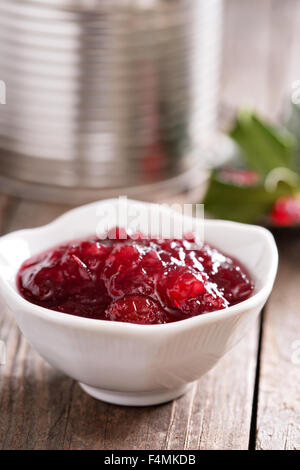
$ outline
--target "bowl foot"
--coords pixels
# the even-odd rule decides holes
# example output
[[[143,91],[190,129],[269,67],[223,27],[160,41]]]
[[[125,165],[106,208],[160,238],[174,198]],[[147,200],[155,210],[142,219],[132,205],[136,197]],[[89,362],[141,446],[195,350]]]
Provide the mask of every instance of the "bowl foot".
[[[190,388],[191,384],[186,384],[178,388],[169,390],[161,390],[149,392],[120,392],[107,390],[89,386],[82,383],[79,383],[82,389],[91,396],[99,400],[113,404],[127,406],[148,406],[155,405],[167,402],[177,398],[185,393]]]

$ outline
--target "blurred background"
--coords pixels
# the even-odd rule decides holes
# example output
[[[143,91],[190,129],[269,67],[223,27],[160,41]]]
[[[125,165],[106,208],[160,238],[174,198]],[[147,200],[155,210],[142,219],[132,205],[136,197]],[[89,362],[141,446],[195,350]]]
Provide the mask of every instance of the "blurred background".
[[[298,139],[300,135],[300,66],[298,52],[300,4],[295,0],[212,0],[208,2],[196,0],[0,0],[0,80],[6,91],[6,104],[0,104],[0,191],[24,198],[78,204],[97,199],[120,195],[156,201],[204,202],[208,215],[221,218],[277,225],[294,225],[300,222]]]

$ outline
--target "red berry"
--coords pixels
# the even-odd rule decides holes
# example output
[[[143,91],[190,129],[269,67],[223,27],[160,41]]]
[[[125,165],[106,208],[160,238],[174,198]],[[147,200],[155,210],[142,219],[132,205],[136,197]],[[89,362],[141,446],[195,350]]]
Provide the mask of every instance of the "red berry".
[[[259,176],[257,172],[250,170],[239,169],[233,168],[225,168],[220,171],[220,176],[223,181],[239,186],[251,186],[256,185],[259,181]]]
[[[203,294],[205,290],[204,284],[200,274],[196,275],[191,272],[184,266],[180,267],[175,267],[163,273],[162,274],[158,281],[158,290],[163,301],[170,308],[180,308],[181,302],[187,299],[196,297]]]
[[[112,302],[106,311],[106,317],[108,320],[141,324],[157,324],[165,322],[165,313],[164,311],[157,302],[148,297],[142,296],[127,296]]]
[[[275,203],[272,210],[271,215],[271,220],[273,224],[283,226],[287,226],[296,224],[300,222],[300,196],[283,196],[278,199]]]
[[[228,304],[225,299],[218,294],[213,295],[213,294],[206,292],[200,297],[192,298],[182,301],[180,307],[187,317],[195,316],[197,315],[222,309],[224,309]]]
[[[136,294],[144,294],[148,295],[153,290],[151,287],[152,281],[145,272],[141,269],[141,262],[143,254],[137,247],[131,244],[119,245],[115,247],[107,258],[105,264],[101,277],[105,284],[109,295],[114,299],[127,295]]]
[[[194,239],[168,240],[144,238],[140,234],[136,237],[129,237],[125,240],[120,239],[101,241],[95,238],[71,242],[35,256],[23,264],[18,273],[18,287],[23,296],[31,302],[51,309],[84,317],[141,323],[161,323],[175,321],[220,309],[244,300],[250,296],[253,289],[253,284],[247,271],[236,261],[208,245],[198,245]],[[119,238],[123,229],[116,228],[116,233]]]

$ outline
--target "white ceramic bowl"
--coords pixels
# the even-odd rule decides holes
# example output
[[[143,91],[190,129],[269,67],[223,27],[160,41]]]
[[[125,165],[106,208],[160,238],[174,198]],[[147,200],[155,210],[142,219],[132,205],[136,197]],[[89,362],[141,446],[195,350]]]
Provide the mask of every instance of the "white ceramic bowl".
[[[32,255],[62,242],[95,233],[100,202],[80,207],[65,214],[46,226],[14,232],[0,238],[0,293],[9,308],[13,313],[24,335],[36,350],[52,365],[78,381],[86,392],[96,398],[116,404],[141,406],[161,403],[175,398],[182,394],[190,384],[207,371],[250,330],[270,294],[276,274],[278,261],[277,249],[272,235],[264,228],[225,221],[205,220],[205,240],[225,252],[239,259],[249,270],[255,282],[255,293],[244,302],[226,309],[198,316],[178,322],[160,325],[140,325],[82,318],[49,310],[30,303],[19,294],[16,287],[16,274],[22,262]],[[145,211],[149,211],[151,204],[139,203]],[[115,204],[117,199],[109,202]]]

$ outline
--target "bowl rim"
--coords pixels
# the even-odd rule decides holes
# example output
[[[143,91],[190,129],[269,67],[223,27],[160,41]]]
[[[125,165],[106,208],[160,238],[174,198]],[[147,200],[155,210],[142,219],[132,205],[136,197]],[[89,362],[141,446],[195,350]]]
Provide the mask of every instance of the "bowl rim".
[[[148,333],[152,335],[153,330],[167,333],[176,330],[184,330],[221,321],[234,316],[242,312],[259,306],[264,303],[271,291],[276,276],[278,263],[278,250],[273,236],[269,230],[263,227],[255,225],[224,220],[212,219],[205,219],[203,224],[213,227],[230,227],[234,230],[259,232],[260,234],[268,244],[271,252],[270,261],[270,265],[263,285],[256,293],[247,299],[233,306],[189,318],[171,323],[150,325],[111,321],[81,317],[48,309],[29,302],[5,279],[0,270],[0,292],[4,299],[9,296],[11,301],[10,305],[13,303],[25,312],[51,322],[78,329],[93,330],[113,330],[121,334],[135,332]],[[102,202],[114,202],[119,199],[106,199],[79,206],[67,211],[49,223],[38,227],[17,230],[0,237],[0,242],[4,240],[8,240],[17,236],[26,239],[26,235],[46,229],[63,222],[65,218],[98,205]],[[128,202],[149,205],[154,204],[146,202],[128,199]]]

